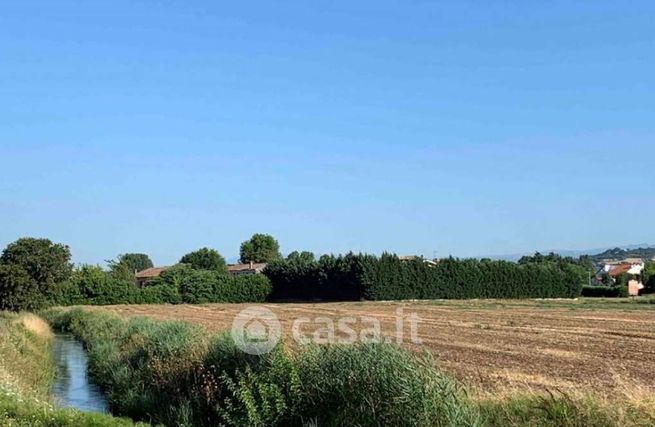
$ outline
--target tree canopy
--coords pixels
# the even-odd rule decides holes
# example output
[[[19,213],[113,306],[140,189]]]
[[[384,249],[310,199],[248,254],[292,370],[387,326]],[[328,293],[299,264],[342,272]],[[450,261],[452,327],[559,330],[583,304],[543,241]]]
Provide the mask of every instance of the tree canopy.
[[[155,267],[152,261],[147,254],[139,253],[127,253],[119,255],[118,259],[118,263],[124,265],[132,271],[141,271],[150,268]]]
[[[222,272],[227,272],[225,259],[219,253],[219,252],[213,249],[205,247],[189,253],[185,255],[180,259],[180,263],[190,265],[193,269],[200,270],[212,270]]]
[[[118,256],[116,260],[111,260],[107,261],[110,270],[110,274],[114,277],[126,280],[133,280],[134,274],[136,272],[141,271],[154,266],[152,261],[147,254],[139,253],[126,253]]]
[[[290,262],[301,262],[307,263],[315,261],[315,254],[309,251],[304,251],[300,252],[298,251],[294,251],[289,253],[286,260]]]
[[[258,233],[253,235],[250,239],[242,243],[240,249],[240,259],[242,263],[254,262],[259,263],[268,263],[282,258],[280,253],[278,241],[271,235]]]
[[[21,238],[7,246],[0,257],[0,309],[18,310],[29,309],[38,309],[53,303],[64,284],[71,276],[72,268],[70,251],[68,246],[54,243],[47,239],[27,238]]]

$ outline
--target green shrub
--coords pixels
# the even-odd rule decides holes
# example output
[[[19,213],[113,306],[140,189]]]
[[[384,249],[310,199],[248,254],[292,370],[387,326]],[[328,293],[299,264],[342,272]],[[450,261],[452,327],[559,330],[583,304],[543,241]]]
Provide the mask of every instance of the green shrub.
[[[200,381],[197,387],[202,397],[198,402],[198,411],[208,417],[209,425],[254,426],[298,425],[296,408],[301,399],[299,382],[296,363],[292,357],[279,346],[268,353],[260,356],[246,354],[239,349],[228,334],[222,334],[213,339],[201,371]]]
[[[117,278],[106,272],[99,266],[84,265],[74,270],[68,282],[63,288],[58,298],[59,305],[82,305],[86,304],[93,305],[122,304],[127,304],[139,302],[139,291],[135,286],[133,282]]]
[[[185,264],[180,264],[164,271],[161,276],[149,281],[145,287],[137,288],[133,282],[120,279],[96,266],[84,265],[74,271],[71,278],[62,288],[57,300],[59,305],[96,305],[141,303],[146,304],[213,303],[224,302],[229,303],[262,302],[267,299],[272,290],[270,282],[266,276],[260,275],[233,276],[215,271],[207,270],[196,270]],[[20,280],[22,276],[16,276],[16,280]]]
[[[264,276],[258,275],[232,276],[211,271],[205,270],[193,271],[181,280],[180,291],[182,295],[182,300],[186,303],[196,304],[207,303],[217,303],[221,302],[228,303],[257,302],[262,302],[266,300],[271,291],[270,281]]]
[[[182,303],[182,296],[178,288],[174,286],[163,284],[160,285],[146,286],[139,291],[138,302],[142,304],[163,304],[161,303],[177,304]]]
[[[224,275],[207,270],[197,270],[192,272],[183,278],[180,288],[183,300],[186,303],[196,304],[213,302],[217,297],[216,289],[217,287],[217,281],[221,280]]]
[[[230,276],[230,280],[222,282],[217,289],[217,294],[222,300],[222,302],[240,303],[253,302],[263,302],[268,299],[272,291],[272,287],[270,282],[266,276],[258,274],[254,275]]]

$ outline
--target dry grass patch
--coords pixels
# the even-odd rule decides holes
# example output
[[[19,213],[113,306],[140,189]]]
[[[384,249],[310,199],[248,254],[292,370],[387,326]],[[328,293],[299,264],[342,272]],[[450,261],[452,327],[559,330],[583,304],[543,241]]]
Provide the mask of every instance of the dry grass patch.
[[[27,330],[39,337],[45,339],[49,339],[53,337],[52,331],[49,325],[44,320],[39,317],[35,315],[30,313],[26,313],[19,316],[17,321]]]
[[[32,314],[16,314],[0,313],[0,387],[7,391],[26,394],[45,399],[48,397],[49,387],[55,375],[55,367],[49,352],[51,341],[52,333],[47,323]]]

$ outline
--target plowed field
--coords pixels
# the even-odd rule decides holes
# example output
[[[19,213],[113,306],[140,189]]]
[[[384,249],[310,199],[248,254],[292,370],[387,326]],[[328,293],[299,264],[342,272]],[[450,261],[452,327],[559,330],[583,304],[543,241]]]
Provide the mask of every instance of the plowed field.
[[[405,316],[414,313],[420,318],[417,324],[421,344],[409,343],[410,328],[405,324],[405,345],[417,351],[429,350],[439,365],[466,383],[491,390],[499,386],[559,389],[588,389],[605,392],[621,386],[655,388],[655,305],[588,301],[435,301],[431,302],[369,302],[298,304],[266,304],[260,305],[273,311],[282,323],[284,334],[290,339],[293,321],[301,317],[311,319],[302,327],[306,335],[322,326],[321,321],[315,322],[316,317],[337,320],[345,316],[356,317],[367,316],[379,319],[382,335],[396,336],[396,309],[402,308]],[[207,305],[140,305],[97,307],[92,310],[107,310],[130,316],[140,315],[160,319],[175,319],[199,324],[212,331],[230,329],[235,315],[250,304],[211,304]],[[354,325],[354,329],[370,324],[363,321]]]

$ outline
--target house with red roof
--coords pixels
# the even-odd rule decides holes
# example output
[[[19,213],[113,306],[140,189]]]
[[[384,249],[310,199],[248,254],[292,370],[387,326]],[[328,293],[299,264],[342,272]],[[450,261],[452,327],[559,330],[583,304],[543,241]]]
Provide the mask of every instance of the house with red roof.
[[[640,259],[627,259],[617,263],[606,263],[600,273],[605,274],[611,278],[614,283],[623,275],[628,275],[630,279],[628,281],[627,285],[629,294],[632,296],[637,296],[644,287],[643,283],[641,281],[641,277],[645,267],[645,263]]]
[[[135,282],[136,286],[140,288],[144,287],[147,282],[157,277],[164,271],[170,267],[164,266],[162,267],[154,267],[143,270],[135,273]]]

